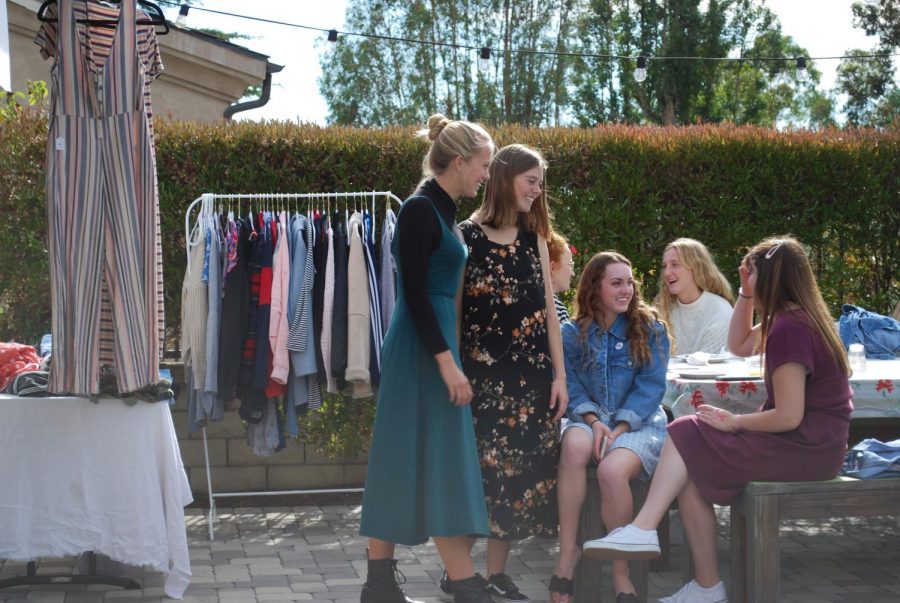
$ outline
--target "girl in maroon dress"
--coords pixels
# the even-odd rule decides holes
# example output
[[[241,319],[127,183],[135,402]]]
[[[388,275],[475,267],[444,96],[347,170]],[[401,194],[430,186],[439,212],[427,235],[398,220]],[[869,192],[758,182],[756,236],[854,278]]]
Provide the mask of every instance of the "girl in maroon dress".
[[[695,578],[674,595],[660,600],[665,603],[725,601],[726,593],[718,572],[715,543],[716,525],[713,504],[729,505],[749,481],[823,481],[837,476],[847,444],[852,394],[848,381],[849,367],[844,350],[801,244],[791,237],[767,239],[750,250],[739,267],[741,287],[730,325],[727,347],[739,357],[765,351],[765,382],[769,397],[756,414],[738,415],[707,405],[700,405],[697,415],[680,418],[671,423],[646,503],[631,524],[584,544],[585,555],[606,559],[650,558],[659,554],[656,527],[676,496],[695,567]],[[760,324],[752,326],[754,308],[759,312]]]

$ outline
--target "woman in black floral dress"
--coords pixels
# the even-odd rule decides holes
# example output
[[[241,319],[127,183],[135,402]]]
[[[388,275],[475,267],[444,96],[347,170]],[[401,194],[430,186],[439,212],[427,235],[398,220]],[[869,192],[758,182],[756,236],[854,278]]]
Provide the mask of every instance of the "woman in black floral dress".
[[[491,163],[490,178],[481,207],[460,226],[469,250],[463,290],[462,361],[465,374],[473,381],[472,410],[491,530],[487,558],[488,587],[495,600],[527,601],[504,572],[511,541],[533,536],[553,537],[557,534],[556,473],[558,461],[559,422],[568,402],[559,325],[550,284],[547,239],[550,233],[550,219],[543,187],[545,161],[537,151],[522,145],[510,145],[498,151]]]

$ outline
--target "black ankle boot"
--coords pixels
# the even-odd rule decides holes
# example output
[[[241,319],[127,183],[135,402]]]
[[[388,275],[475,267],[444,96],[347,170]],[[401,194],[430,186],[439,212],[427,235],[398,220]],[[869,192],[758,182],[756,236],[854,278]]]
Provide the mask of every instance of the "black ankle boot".
[[[399,585],[405,582],[405,578],[397,568],[397,559],[373,560],[369,559],[368,564],[368,572],[366,582],[363,586],[360,599],[360,603],[421,603],[408,598]]]
[[[486,589],[484,578],[481,575],[477,574],[469,578],[457,581],[451,581],[454,598],[454,603],[492,603],[492,599]]]

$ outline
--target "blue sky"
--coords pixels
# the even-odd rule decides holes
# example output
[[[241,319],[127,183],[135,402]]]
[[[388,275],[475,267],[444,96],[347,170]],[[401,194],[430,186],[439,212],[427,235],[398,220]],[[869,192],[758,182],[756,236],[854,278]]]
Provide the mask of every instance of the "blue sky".
[[[327,105],[318,92],[319,56],[329,47],[324,42],[325,34],[302,29],[218,15],[199,10],[190,10],[186,25],[192,27],[208,27],[228,31],[242,31],[252,38],[236,42],[252,50],[269,55],[272,62],[284,65],[284,71],[274,75],[271,99],[265,107],[241,113],[238,118],[244,120],[276,119],[325,124]],[[827,56],[842,55],[848,48],[871,48],[876,41],[852,26],[851,0],[769,0],[765,3],[779,16],[784,33],[793,37],[797,43],[808,50],[810,56]],[[346,0],[286,2],[282,0],[206,0],[202,8],[328,29],[343,29]],[[824,74],[820,88],[827,89],[833,87],[838,60],[816,62],[816,67]],[[167,17],[174,20],[179,9],[166,9]]]

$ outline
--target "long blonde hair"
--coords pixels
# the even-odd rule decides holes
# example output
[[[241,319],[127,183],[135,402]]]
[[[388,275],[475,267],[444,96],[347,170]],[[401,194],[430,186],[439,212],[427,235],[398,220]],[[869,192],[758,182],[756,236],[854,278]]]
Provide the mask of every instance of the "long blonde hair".
[[[850,375],[850,370],[844,348],[818,286],[807,256],[801,244],[792,236],[783,236],[764,240],[752,248],[744,258],[748,266],[756,272],[757,276],[753,294],[756,298],[756,307],[760,315],[760,350],[765,350],[767,337],[772,324],[778,315],[791,309],[792,304],[798,306],[805,312],[796,317],[820,333],[836,363],[846,375]]]
[[[449,119],[441,113],[437,113],[428,118],[426,128],[417,132],[418,136],[425,137],[432,142],[423,160],[422,168],[423,178],[418,186],[422,185],[427,179],[445,172],[454,158],[461,157],[467,160],[485,148],[493,150],[494,144],[490,135],[481,125],[466,121]]]
[[[535,232],[545,239],[549,239],[551,227],[551,219],[544,185],[539,197],[535,199],[529,212],[525,213],[519,211],[514,191],[514,179],[519,175],[536,167],[546,170],[547,165],[542,155],[536,149],[520,144],[512,144],[499,149],[492,159],[489,170],[490,177],[486,185],[484,197],[481,205],[474,215],[481,222],[496,229],[516,223],[529,232]]]
[[[691,238],[679,238],[667,245],[664,253],[674,248],[682,264],[691,271],[696,285],[701,291],[708,291],[724,298],[733,306],[734,300],[731,285],[716,265],[709,251],[703,243]],[[670,312],[676,302],[676,296],[671,293],[666,284],[664,276],[661,271],[659,282],[659,292],[654,300],[654,305],[658,310],[663,320],[667,322],[670,320]]]
[[[577,290],[574,322],[578,325],[581,332],[582,340],[586,341],[591,321],[602,325],[601,318],[603,314],[601,291],[603,277],[608,266],[617,263],[622,263],[631,268],[632,264],[626,257],[614,251],[604,251],[596,254],[589,260],[581,275]],[[640,283],[635,279],[634,294],[625,313],[627,324],[626,336],[630,343],[630,351],[632,359],[637,365],[644,365],[652,360],[652,351],[650,347],[647,327],[653,329],[653,322],[658,320],[658,313],[643,300],[640,291]]]

